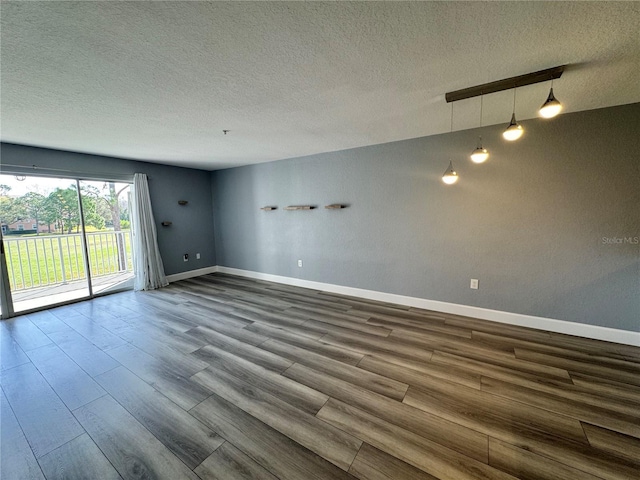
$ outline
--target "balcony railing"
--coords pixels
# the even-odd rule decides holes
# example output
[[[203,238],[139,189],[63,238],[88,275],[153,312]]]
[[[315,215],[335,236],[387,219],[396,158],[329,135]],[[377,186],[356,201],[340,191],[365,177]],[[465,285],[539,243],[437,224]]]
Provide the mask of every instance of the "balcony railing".
[[[67,234],[13,238],[4,238],[8,275],[11,285],[12,291],[18,291],[41,287],[59,285],[88,278],[85,269],[84,252],[82,244],[82,234]],[[105,232],[87,233],[87,244],[91,277],[97,277],[133,271],[130,231],[119,231],[117,232]]]

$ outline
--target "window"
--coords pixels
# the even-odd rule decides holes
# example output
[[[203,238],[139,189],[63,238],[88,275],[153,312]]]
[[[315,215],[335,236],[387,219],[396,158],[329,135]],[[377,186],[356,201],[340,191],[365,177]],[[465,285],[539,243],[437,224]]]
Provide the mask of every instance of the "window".
[[[34,223],[32,226],[33,231],[34,230],[37,230],[38,226],[38,225]]]
[[[24,229],[24,225],[23,224],[19,224],[18,226],[18,230],[21,231],[25,230]]]

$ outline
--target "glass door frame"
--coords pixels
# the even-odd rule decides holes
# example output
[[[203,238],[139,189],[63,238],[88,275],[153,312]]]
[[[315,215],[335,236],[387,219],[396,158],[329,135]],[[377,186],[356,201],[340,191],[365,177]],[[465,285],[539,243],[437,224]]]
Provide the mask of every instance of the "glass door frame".
[[[75,177],[76,184],[76,188],[78,199],[79,213],[82,232],[81,240],[83,252],[83,258],[87,281],[88,293],[88,297],[81,297],[75,300],[84,300],[94,298],[91,276],[88,248],[83,202],[82,193],[80,189],[80,180]]]
[[[88,291],[88,295],[33,308],[15,312],[6,263],[4,238],[1,231],[0,236],[1,259],[0,266],[0,297],[2,308],[0,316],[2,320],[18,316],[84,301],[118,292],[127,291],[132,288],[126,287],[97,293],[93,293],[92,278],[88,248],[88,243],[80,181],[113,181],[130,184],[133,188],[133,179],[129,175],[127,180],[120,179],[112,180],[97,177],[93,178],[83,178],[68,172],[70,175],[62,175],[42,173],[35,175],[21,171],[16,173],[7,170],[0,172],[5,175],[18,175],[65,179],[75,181],[76,185],[80,222],[82,233],[81,237],[82,251]]]
[[[0,231],[0,297],[1,311],[0,318],[3,319],[9,318],[14,316],[12,297],[10,287],[6,261],[5,256],[5,249],[3,237],[1,230]]]

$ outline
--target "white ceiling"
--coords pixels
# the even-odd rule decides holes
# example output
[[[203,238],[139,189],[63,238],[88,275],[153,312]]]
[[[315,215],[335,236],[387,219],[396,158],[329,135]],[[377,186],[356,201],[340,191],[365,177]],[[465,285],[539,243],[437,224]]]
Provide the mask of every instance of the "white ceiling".
[[[445,92],[568,63],[568,67],[553,89],[569,112],[640,102],[640,2],[148,2],[1,2],[1,141],[202,168],[216,169],[418,137],[450,131],[450,105],[444,101]],[[512,91],[484,97],[484,124],[508,123],[512,106]],[[532,118],[548,93],[548,83],[518,89],[517,118]],[[472,128],[479,125],[479,98],[454,103],[454,130]]]

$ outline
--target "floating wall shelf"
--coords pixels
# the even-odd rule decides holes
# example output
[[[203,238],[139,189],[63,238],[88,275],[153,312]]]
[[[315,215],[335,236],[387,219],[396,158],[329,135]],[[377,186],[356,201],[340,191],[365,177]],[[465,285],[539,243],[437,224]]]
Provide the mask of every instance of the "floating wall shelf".
[[[172,222],[168,221],[164,221],[160,224],[163,226],[167,227],[172,225]]]
[[[184,200],[179,200],[178,203],[179,205],[184,206],[188,204],[188,201]]]
[[[311,210],[316,208],[315,206],[307,205],[300,205],[296,206],[289,206],[283,208],[286,210]]]
[[[339,204],[331,204],[325,206],[325,209],[340,209],[347,208],[347,205]]]
[[[277,209],[277,206],[264,206],[266,207],[261,207],[260,210],[267,211],[272,211]]]

